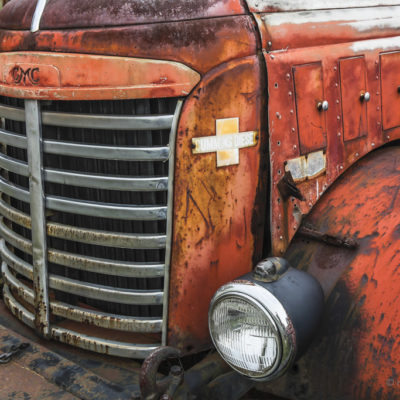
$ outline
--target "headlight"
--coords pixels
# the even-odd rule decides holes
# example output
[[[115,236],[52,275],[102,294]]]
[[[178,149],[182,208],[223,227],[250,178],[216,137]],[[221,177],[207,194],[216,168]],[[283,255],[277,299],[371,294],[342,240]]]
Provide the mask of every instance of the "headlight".
[[[232,368],[249,377],[259,380],[270,380],[283,374],[292,364],[298,353],[298,347],[304,347],[316,325],[322,311],[323,299],[322,291],[317,281],[306,273],[290,268],[284,259],[271,259],[279,261],[279,269],[273,269],[274,282],[256,281],[254,274],[249,274],[220,288],[212,299],[209,314],[209,326],[211,337],[217,350],[224,359]]]

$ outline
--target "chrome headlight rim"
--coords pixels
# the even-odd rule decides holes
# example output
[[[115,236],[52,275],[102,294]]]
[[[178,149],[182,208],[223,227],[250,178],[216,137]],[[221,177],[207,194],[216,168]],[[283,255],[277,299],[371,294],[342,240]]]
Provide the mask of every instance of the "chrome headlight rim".
[[[223,286],[217,291],[211,301],[208,315],[210,335],[214,345],[221,357],[236,371],[256,381],[268,381],[277,378],[287,371],[292,364],[295,358],[297,350],[295,330],[290,318],[285,309],[278,299],[267,289],[253,282],[241,280],[242,281],[234,281]],[[278,347],[277,356],[273,366],[268,369],[264,375],[260,376],[254,376],[250,373],[245,373],[232,364],[224,358],[224,354],[220,351],[211,331],[211,317],[216,305],[228,298],[238,298],[245,301],[258,308],[267,318],[278,334],[278,339],[277,343]]]

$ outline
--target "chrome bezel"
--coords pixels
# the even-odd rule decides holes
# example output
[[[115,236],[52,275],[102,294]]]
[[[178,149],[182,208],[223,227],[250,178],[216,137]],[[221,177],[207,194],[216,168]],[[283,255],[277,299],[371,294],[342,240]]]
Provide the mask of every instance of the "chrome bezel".
[[[249,281],[234,281],[221,287],[216,293],[212,299],[210,305],[208,318],[210,335],[215,347],[223,359],[236,371],[254,380],[263,381],[268,381],[276,378],[282,375],[292,364],[295,358],[297,349],[295,332],[290,318],[286,311],[280,302],[272,293],[262,286]],[[264,374],[255,376],[251,373],[245,373],[225,359],[224,355],[219,349],[214,340],[210,327],[211,316],[216,305],[225,299],[234,297],[241,299],[250,303],[256,307],[267,316],[268,320],[273,322],[275,328],[279,336],[277,357],[273,366]]]

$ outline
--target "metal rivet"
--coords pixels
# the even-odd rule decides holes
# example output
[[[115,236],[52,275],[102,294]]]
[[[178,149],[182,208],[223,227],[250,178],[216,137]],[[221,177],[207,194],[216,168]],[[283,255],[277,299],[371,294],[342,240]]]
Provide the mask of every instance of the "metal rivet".
[[[387,137],[388,141],[390,138],[389,134]]]
[[[355,156],[358,157],[359,157],[359,153],[356,153]]]
[[[337,67],[335,65],[333,69],[334,69],[335,72],[337,69]]]
[[[343,170],[343,166],[341,164],[340,169]]]
[[[290,110],[290,114],[293,114],[294,112],[294,110]]]
[[[338,132],[337,135],[339,138],[341,136],[341,132]]]
[[[283,240],[283,236],[280,236],[279,239],[282,240]]]
[[[291,130],[293,132],[295,132],[295,128],[292,127]]]
[[[368,102],[370,99],[370,93],[368,92],[362,92],[360,95],[360,100],[363,101]]]
[[[270,40],[268,43],[269,48],[270,47],[272,46],[272,42]]]
[[[297,145],[294,145],[293,148],[294,149],[296,150],[297,149]]]
[[[371,145],[373,148],[375,145],[375,143],[372,142]]]
[[[292,95],[292,92],[290,91],[289,90],[288,94],[291,98]]]
[[[339,98],[338,100],[337,98],[336,103],[339,104],[340,102]]]
[[[290,76],[291,77],[289,73],[286,74],[286,79],[289,80],[290,80]]]
[[[342,119],[341,118],[338,114],[337,119],[338,120]]]
[[[318,102],[317,107],[318,110],[321,111],[327,111],[329,107],[329,105],[328,101],[324,100],[325,101]]]

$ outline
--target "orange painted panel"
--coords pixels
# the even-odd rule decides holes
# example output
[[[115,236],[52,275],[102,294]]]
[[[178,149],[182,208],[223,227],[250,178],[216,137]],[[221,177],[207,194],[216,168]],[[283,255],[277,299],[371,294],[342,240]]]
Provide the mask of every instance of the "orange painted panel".
[[[314,150],[320,149],[326,147],[325,115],[323,111],[318,110],[318,104],[324,100],[324,94],[322,74],[322,67],[320,63],[316,63],[293,67],[295,86],[295,92],[300,145],[301,153],[306,154]]]
[[[382,117],[383,127],[385,130],[400,126],[400,113],[393,110],[400,110],[400,52],[395,52],[393,53],[385,54],[381,55],[381,74],[382,96]]]
[[[168,330],[168,345],[180,348],[185,353],[207,349],[210,345],[207,318],[210,300],[220,286],[250,271],[261,256],[266,204],[266,188],[267,138],[264,124],[266,108],[262,98],[265,92],[263,68],[258,58],[254,56],[223,65],[205,77],[200,84],[188,98],[183,108],[177,134],[176,149],[176,162],[174,186],[174,221],[170,278],[170,292]],[[217,152],[193,154],[192,138],[216,136],[216,119],[238,118],[240,132],[259,131],[258,145],[239,150],[239,164],[217,168]]]
[[[200,79],[200,75],[188,67],[175,62],[123,57],[113,57],[77,54],[34,52],[19,53],[13,52],[0,53],[0,94],[7,96],[41,99],[70,100],[105,99],[116,99],[158,97],[171,97],[187,95]]]
[[[347,141],[352,140],[367,135],[368,128],[367,123],[367,101],[362,99],[362,94],[367,93],[366,80],[366,69],[364,57],[356,57],[340,60],[340,77],[342,98],[343,126],[344,140]]]

